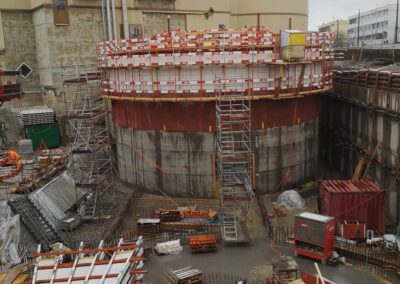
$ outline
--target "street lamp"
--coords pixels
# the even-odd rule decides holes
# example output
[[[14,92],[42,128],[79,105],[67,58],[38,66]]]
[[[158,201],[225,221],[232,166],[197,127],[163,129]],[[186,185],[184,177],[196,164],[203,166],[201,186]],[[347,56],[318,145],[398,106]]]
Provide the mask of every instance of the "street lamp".
[[[144,38],[145,37],[144,22],[146,18],[146,14],[142,13],[142,35],[143,33],[142,37]]]
[[[167,17],[168,32],[169,36],[171,33],[170,26],[170,22],[171,16],[172,15],[168,14]]]

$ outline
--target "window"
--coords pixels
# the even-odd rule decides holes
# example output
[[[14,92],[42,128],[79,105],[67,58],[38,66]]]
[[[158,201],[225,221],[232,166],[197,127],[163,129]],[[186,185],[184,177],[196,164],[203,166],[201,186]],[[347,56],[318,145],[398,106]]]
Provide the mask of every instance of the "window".
[[[69,16],[68,9],[67,0],[53,0],[53,12],[54,24],[57,25],[69,25]]]
[[[353,24],[357,23],[357,18],[353,19],[351,19],[349,23],[349,24]]]
[[[142,25],[136,24],[128,24],[129,38],[130,39],[134,38],[138,38],[139,36],[143,36],[143,32]],[[124,33],[123,24],[120,24],[120,32],[121,38],[125,38]]]

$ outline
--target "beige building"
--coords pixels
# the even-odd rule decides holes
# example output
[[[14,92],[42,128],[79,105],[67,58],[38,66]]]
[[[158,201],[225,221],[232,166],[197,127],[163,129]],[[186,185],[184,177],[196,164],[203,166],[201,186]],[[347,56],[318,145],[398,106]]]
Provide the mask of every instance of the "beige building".
[[[27,94],[23,101],[13,101],[5,104],[6,109],[45,104],[57,109],[57,116],[62,117],[64,113],[64,104],[62,91],[61,74],[68,65],[91,62],[96,62],[97,58],[95,47],[98,42],[108,39],[107,15],[107,8],[102,9],[102,3],[115,2],[115,28],[118,39],[123,38],[123,14],[122,4],[126,2],[127,19],[129,37],[135,37],[139,35],[150,36],[168,29],[167,20],[169,18],[171,29],[180,29],[189,30],[198,29],[247,27],[257,25],[258,12],[260,24],[268,27],[275,32],[290,27],[294,29],[307,30],[308,16],[308,0],[182,0],[20,0],[16,1],[0,0],[0,68],[15,70],[23,61],[34,70],[29,78],[24,81],[24,88]],[[112,9],[110,8],[110,20],[112,31],[114,31]]]
[[[336,20],[319,26],[319,32],[325,32],[334,33],[337,39],[337,44],[342,47],[345,43],[347,38],[347,29],[349,22],[346,20]]]

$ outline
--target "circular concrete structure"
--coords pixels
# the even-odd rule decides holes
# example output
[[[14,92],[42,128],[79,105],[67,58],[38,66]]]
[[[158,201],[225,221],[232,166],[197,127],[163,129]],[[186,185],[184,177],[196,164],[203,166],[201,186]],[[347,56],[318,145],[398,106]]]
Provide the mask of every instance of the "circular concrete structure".
[[[102,68],[106,74],[101,87],[104,97],[112,101],[112,119],[114,123],[119,173],[123,181],[135,186],[142,186],[146,191],[184,197],[215,197],[218,193],[218,155],[221,151],[221,124],[217,124],[217,105],[231,97],[249,102],[247,108],[250,119],[251,138],[250,149],[238,159],[251,161],[252,186],[265,193],[272,191],[290,171],[289,184],[297,184],[311,177],[317,166],[318,152],[319,95],[332,87],[331,52],[332,37],[323,34],[299,33],[292,39],[289,31],[285,40],[265,28],[187,32],[177,31],[161,34],[149,40],[140,39],[101,43],[98,47]],[[299,49],[302,55],[292,62],[292,57],[296,50],[289,50],[282,45],[293,40],[305,44]],[[235,151],[237,135],[228,136],[226,149]],[[230,132],[238,132],[237,126],[233,126]]]
[[[132,185],[140,185],[150,192],[159,193],[157,187],[172,196],[193,197],[213,197],[215,177],[213,161],[213,156],[217,153],[216,144],[217,139],[215,131],[215,102],[199,103],[183,103],[161,102],[157,103],[113,101],[112,106],[113,119],[116,129],[117,152],[120,157],[118,164],[119,173],[122,180]],[[256,187],[266,193],[272,190],[277,186],[288,169],[288,162],[292,165],[293,178],[292,183],[299,183],[311,177],[317,166],[318,160],[318,139],[319,95],[314,95],[300,99],[276,100],[261,100],[252,102],[252,143],[255,156],[255,165]],[[290,158],[290,147],[293,128],[293,110],[297,102],[297,114],[294,129],[294,140],[292,158]],[[163,170],[159,169],[140,154],[145,155]]]

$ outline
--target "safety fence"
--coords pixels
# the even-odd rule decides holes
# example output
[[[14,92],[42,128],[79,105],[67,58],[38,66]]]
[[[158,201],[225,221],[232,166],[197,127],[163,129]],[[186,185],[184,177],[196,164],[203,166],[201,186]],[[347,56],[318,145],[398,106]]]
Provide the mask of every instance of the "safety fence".
[[[143,197],[138,199],[137,214],[141,217],[148,218],[154,216],[154,210],[164,209],[171,210],[177,209],[177,207],[190,207],[194,210],[201,210],[206,211],[210,209],[217,211],[219,208],[219,200],[213,199],[198,199],[176,198],[172,198],[173,202],[166,198],[162,197]]]
[[[190,100],[201,98],[214,99],[221,83],[215,78],[236,78],[243,73],[247,76],[225,88],[225,91],[235,93],[247,91],[256,96],[272,96],[279,97],[310,94],[324,92],[332,86],[332,62],[335,58],[335,53],[333,49],[334,38],[333,34],[317,33],[305,33],[305,46],[296,59],[288,64],[282,58],[280,47],[280,36],[264,28],[259,29],[249,28],[249,29],[198,31],[193,32],[175,31],[160,34],[150,39],[134,39],[99,43],[97,47],[101,67],[105,72],[105,76],[102,82],[101,90],[108,99],[137,99],[168,100],[172,98]]]
[[[227,274],[212,274],[206,273],[208,274],[203,274],[203,283],[216,284],[232,284],[236,283],[257,284],[264,284],[266,283],[266,279],[260,280],[253,280],[243,276]],[[242,281],[244,282],[239,282]]]

